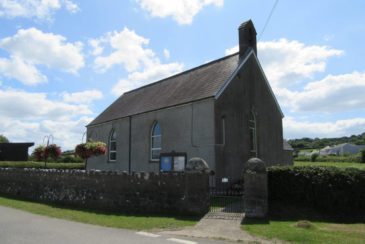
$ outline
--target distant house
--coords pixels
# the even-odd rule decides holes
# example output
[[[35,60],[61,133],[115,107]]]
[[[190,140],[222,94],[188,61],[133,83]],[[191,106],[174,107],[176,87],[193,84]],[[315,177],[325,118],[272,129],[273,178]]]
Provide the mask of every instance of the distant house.
[[[292,164],[293,160],[293,156],[294,150],[290,144],[284,139],[283,142],[283,151],[284,149],[283,156],[283,164],[287,164],[288,165]]]
[[[356,145],[348,143],[345,143],[341,144],[333,146],[327,146],[324,148],[320,150],[319,154],[322,155],[338,155],[355,154],[359,153],[362,149],[365,149],[365,145]]]
[[[264,73],[257,57],[256,38],[256,31],[251,20],[242,24],[238,29],[239,37],[239,52],[213,61],[181,73],[125,93],[93,120],[87,127],[87,135],[89,139],[100,140],[106,142],[109,149],[107,155],[88,159],[88,169],[112,170],[122,170],[130,172],[148,171],[158,172],[161,168],[159,158],[161,153],[178,152],[186,154],[187,158],[199,157],[205,160],[218,177],[240,178],[245,162],[252,157],[258,157],[265,161],[267,165],[292,164],[283,148],[283,133],[282,122],[283,114]],[[170,170],[184,170],[179,166]]]

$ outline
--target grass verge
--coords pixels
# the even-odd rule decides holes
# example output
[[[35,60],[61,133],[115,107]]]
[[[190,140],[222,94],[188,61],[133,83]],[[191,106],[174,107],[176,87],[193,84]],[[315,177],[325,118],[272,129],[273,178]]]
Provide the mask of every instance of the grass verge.
[[[109,227],[138,230],[159,229],[174,229],[182,227],[195,225],[199,219],[195,217],[163,216],[142,216],[126,215],[114,213],[106,213],[89,211],[72,209],[48,204],[27,201],[9,198],[8,197],[0,196],[0,205],[18,209],[37,214],[84,223]]]
[[[24,161],[0,161],[0,167],[11,168],[45,168],[44,166],[44,162]],[[47,162],[47,168],[52,169],[84,169],[86,164],[82,163],[65,163],[51,162]]]
[[[360,169],[365,170],[365,163],[360,163],[342,162],[307,162],[295,161],[294,164],[294,166],[298,166],[302,167],[309,166],[335,167],[342,168],[356,168]]]
[[[290,242],[299,243],[365,243],[365,219],[360,216],[351,217],[347,216],[328,216],[319,214],[311,210],[292,206],[278,207],[276,205],[275,214],[270,214],[268,218],[264,220],[250,219],[246,219],[241,227],[248,232],[254,235],[261,236],[270,239],[278,239]]]

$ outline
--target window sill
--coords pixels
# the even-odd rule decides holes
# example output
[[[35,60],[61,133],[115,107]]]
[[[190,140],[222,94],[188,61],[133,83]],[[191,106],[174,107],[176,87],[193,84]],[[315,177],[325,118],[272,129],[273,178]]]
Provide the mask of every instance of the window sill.
[[[159,163],[159,159],[153,160],[152,161],[150,158],[149,163]]]

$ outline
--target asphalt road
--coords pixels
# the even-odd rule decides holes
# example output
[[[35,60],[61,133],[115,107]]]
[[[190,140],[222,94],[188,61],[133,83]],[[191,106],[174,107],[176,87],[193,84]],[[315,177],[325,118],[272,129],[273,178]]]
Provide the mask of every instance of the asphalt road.
[[[178,243],[186,244],[205,243],[224,243],[226,242],[206,239],[200,239],[151,233],[104,227],[80,223],[33,214],[19,210],[0,206],[0,243],[3,244],[53,244],[71,244],[75,243],[84,244],[125,243],[131,244],[138,243],[146,243],[150,244],[159,243],[167,243],[171,244]]]

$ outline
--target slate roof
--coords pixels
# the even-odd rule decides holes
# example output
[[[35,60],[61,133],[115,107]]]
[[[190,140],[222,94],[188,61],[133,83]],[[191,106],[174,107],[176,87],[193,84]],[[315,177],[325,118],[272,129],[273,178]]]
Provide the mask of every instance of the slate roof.
[[[151,111],[195,101],[214,96],[217,92],[238,66],[240,56],[236,53],[186,71],[145,86],[136,89],[125,93],[121,96],[87,126],[95,125],[117,119],[146,112]]]

